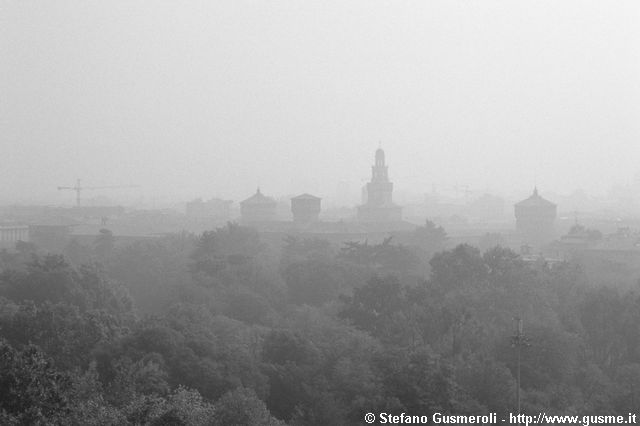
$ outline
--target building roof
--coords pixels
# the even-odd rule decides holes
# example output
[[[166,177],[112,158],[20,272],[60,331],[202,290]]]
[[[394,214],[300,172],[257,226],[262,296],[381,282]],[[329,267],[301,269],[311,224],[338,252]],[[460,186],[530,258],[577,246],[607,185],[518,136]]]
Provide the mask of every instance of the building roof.
[[[301,232],[307,234],[314,234],[320,237],[323,235],[336,235],[343,234],[352,236],[357,235],[364,237],[368,234],[372,235],[391,232],[412,231],[419,226],[402,220],[394,221],[371,222],[345,221],[339,221],[322,221],[309,223],[301,227],[294,222],[288,221],[273,221],[261,223],[257,228],[262,232]]]
[[[28,229],[28,225],[16,224],[6,224],[0,223],[0,230],[5,230],[10,229],[8,230],[23,229]]]
[[[245,200],[240,202],[241,205],[274,205],[277,203],[273,198],[265,196],[261,192],[259,187],[254,195]]]
[[[234,202],[231,200],[226,200],[217,198],[213,198],[204,202],[202,198],[197,198],[193,200],[186,203],[187,205],[204,204],[226,205],[230,205]]]
[[[39,218],[28,221],[30,226],[39,226],[62,227],[67,227],[76,226],[80,224],[80,222],[70,218],[63,216],[46,216]]]
[[[640,253],[640,235],[637,234],[626,237],[610,237],[598,242],[588,249],[590,250],[595,251],[606,251],[631,252]]]
[[[556,205],[550,201],[545,199],[538,194],[537,188],[534,188],[533,194],[530,197],[515,204],[515,206],[522,207],[537,207],[541,206],[556,207]]]
[[[307,193],[306,193],[290,198],[293,200],[321,200],[321,198]]]

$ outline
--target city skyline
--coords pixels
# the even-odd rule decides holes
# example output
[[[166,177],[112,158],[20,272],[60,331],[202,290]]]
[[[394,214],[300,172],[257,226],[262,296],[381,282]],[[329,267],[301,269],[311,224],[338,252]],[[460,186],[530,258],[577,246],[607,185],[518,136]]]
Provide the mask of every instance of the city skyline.
[[[635,24],[640,16],[640,4],[620,1],[615,8],[601,2],[523,3],[504,4],[488,1],[483,7],[464,1],[397,4],[358,2],[297,5],[279,2],[257,5],[244,2],[192,3],[188,8],[165,1],[150,9],[138,2],[59,2],[54,4],[8,3],[2,5],[0,84],[0,138],[5,156],[0,176],[6,184],[0,194],[2,202],[36,200],[65,204],[68,195],[55,190],[80,178],[88,185],[138,184],[148,198],[214,196],[239,199],[260,186],[274,193],[292,194],[308,192],[331,198],[340,182],[347,182],[355,193],[366,180],[370,153],[381,142],[389,156],[398,192],[427,193],[435,187],[465,185],[503,195],[527,193],[534,185],[566,195],[579,188],[592,195],[605,195],[613,185],[630,185],[639,176],[640,102],[640,30]]]

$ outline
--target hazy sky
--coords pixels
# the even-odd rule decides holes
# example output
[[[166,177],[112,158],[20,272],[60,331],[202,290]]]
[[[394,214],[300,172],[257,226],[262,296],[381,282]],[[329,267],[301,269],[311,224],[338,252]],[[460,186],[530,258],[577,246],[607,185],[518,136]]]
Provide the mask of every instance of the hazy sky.
[[[81,177],[86,185],[139,184],[136,193],[182,198],[221,196],[237,200],[250,196],[258,184],[270,195],[309,192],[332,198],[340,182],[347,182],[358,202],[359,187],[368,179],[375,149],[382,143],[396,188],[421,193],[456,183],[505,194],[516,191],[528,192],[537,178],[539,187],[566,193],[578,188],[594,193],[606,191],[613,182],[629,182],[640,169],[640,1],[325,1],[180,1],[0,0],[0,201],[37,199],[71,204],[74,194],[55,190]],[[121,191],[96,191],[92,195],[119,196]]]

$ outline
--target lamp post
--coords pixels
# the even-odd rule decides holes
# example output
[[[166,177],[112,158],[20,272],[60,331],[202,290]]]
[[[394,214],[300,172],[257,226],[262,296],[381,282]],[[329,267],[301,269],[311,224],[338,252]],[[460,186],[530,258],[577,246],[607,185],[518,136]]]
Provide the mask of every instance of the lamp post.
[[[517,380],[516,393],[517,407],[517,411],[518,417],[521,413],[521,398],[520,394],[521,376],[521,348],[524,346],[530,346],[528,338],[524,335],[523,330],[523,320],[519,317],[515,317],[513,321],[516,321],[516,327],[515,334],[511,338],[511,345],[516,348],[517,358],[517,374],[516,372]]]

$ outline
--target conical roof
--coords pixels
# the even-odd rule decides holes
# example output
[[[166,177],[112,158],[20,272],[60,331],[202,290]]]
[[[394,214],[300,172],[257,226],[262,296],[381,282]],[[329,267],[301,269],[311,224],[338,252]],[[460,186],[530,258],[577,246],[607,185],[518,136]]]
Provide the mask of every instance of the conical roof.
[[[266,196],[261,193],[260,189],[259,187],[254,195],[240,202],[240,204],[245,205],[271,205],[276,203],[274,199]]]
[[[534,207],[543,206],[554,207],[557,205],[552,202],[540,196],[538,192],[537,188],[534,188],[533,194],[528,198],[517,203],[515,205],[519,207]]]

